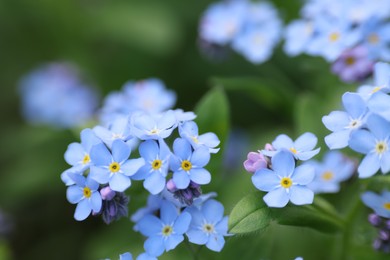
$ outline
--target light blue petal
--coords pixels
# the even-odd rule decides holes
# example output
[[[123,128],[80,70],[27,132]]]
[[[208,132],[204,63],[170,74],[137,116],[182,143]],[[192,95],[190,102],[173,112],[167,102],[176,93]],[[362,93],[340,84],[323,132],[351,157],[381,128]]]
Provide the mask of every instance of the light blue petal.
[[[136,259],[137,260],[157,260],[157,258],[149,255],[149,254],[145,252],[145,253],[140,254]]]
[[[227,235],[228,229],[228,216],[226,216],[218,223],[217,224],[215,227],[216,230],[218,234],[225,235]]]
[[[195,166],[199,167],[203,167],[208,164],[208,163],[210,159],[210,153],[208,148],[204,147],[199,147],[198,149],[194,150],[194,151],[191,158],[191,163]]]
[[[351,131],[346,129],[347,130],[343,130],[336,132],[330,134],[325,137],[325,142],[329,148],[330,149],[340,149],[345,147],[348,146],[349,139]]]
[[[109,173],[108,169],[100,168],[102,167],[91,166],[90,170],[89,177],[95,180],[96,181],[101,184],[105,184],[109,182],[110,173]]]
[[[111,154],[107,148],[103,143],[102,143],[92,146],[91,150],[90,157],[93,163],[97,166],[107,166],[112,162],[112,158]]]
[[[263,169],[256,171],[254,175],[252,177],[252,182],[256,188],[262,191],[271,191],[275,189],[279,184],[280,186],[280,179],[277,175],[276,173],[271,170],[267,169]]]
[[[173,130],[173,126],[177,125],[176,124],[176,118],[175,113],[171,110],[166,111],[163,116],[159,119],[157,123],[158,129],[169,129]],[[162,138],[166,138],[167,137],[161,136]],[[172,132],[171,130],[170,132]]]
[[[132,253],[127,252],[125,253],[124,253],[119,256],[119,260],[133,260],[133,258],[131,254]]]
[[[68,170],[70,169],[68,169],[61,173],[61,179],[66,186],[69,186],[75,184],[75,183],[68,175],[69,172],[72,172]]]
[[[128,145],[126,145],[122,140],[116,139],[112,144],[112,156],[115,162],[121,163],[129,158],[131,151]]]
[[[315,168],[311,165],[307,164],[303,164],[303,165],[298,166],[295,170],[293,175],[292,176],[293,183],[296,184],[294,183],[301,185],[306,185],[313,181],[313,180],[315,176]]]
[[[326,128],[334,132],[343,130],[346,126],[348,126],[350,120],[348,115],[346,112],[342,111],[332,111],[329,115],[325,116],[322,117],[322,121]]]
[[[149,176],[150,175],[150,171],[151,169],[150,165],[145,165],[141,167],[136,173],[137,174],[132,175],[131,178],[133,180],[143,180]]]
[[[215,147],[219,145],[220,143],[220,141],[216,134],[211,132],[203,134],[198,137],[199,142],[204,144],[208,146],[209,147]]]
[[[194,206],[190,207],[188,207],[184,210],[187,212],[191,215],[191,227],[193,228],[197,228],[197,226],[200,226],[203,222],[204,218],[202,214],[198,208]]]
[[[178,189],[184,189],[188,187],[190,182],[190,178],[186,172],[184,171],[177,171],[173,173],[173,181]]]
[[[283,177],[285,177],[290,176],[293,172],[295,168],[295,161],[293,156],[292,153],[285,151],[281,151],[274,155],[271,160],[272,162],[272,167],[275,173]]]
[[[386,94],[381,91],[377,91],[379,92],[374,93],[368,101],[368,106],[371,111],[380,115],[386,119],[386,120],[390,120],[390,105],[389,107],[390,101],[390,96]]]
[[[170,155],[169,165],[171,170],[175,172],[175,171],[179,170],[179,169],[181,166],[181,159],[178,157],[174,155],[172,155],[171,157]]]
[[[384,86],[388,84],[390,79],[390,65],[386,63],[382,62],[376,62],[374,66],[374,82],[376,86]]]
[[[174,204],[168,201],[164,200],[161,204],[160,214],[160,218],[163,223],[165,224],[172,225],[178,216],[178,211]]]
[[[165,248],[164,242],[162,237],[160,236],[152,236],[147,239],[144,244],[144,248],[147,253],[152,256],[158,257],[159,256],[164,252]]]
[[[173,229],[176,234],[183,234],[188,231],[191,221],[191,215],[187,212],[182,212],[177,218],[173,226]]]
[[[350,137],[349,144],[350,148],[355,151],[360,153],[365,154],[369,153],[372,149],[374,149],[376,141],[375,140],[374,136],[369,131],[365,130],[359,130],[361,129],[352,132]]]
[[[137,222],[138,228],[139,226],[139,231],[145,236],[149,237],[150,236],[154,236],[161,232],[163,225],[161,221],[156,216],[152,215],[145,215],[141,220]]]
[[[367,178],[372,176],[379,170],[380,166],[380,162],[379,158],[376,154],[372,153],[370,153],[366,155],[361,162],[358,168],[359,178]]]
[[[142,158],[139,158],[135,159],[130,159],[123,163],[120,167],[122,172],[127,176],[131,176],[135,174],[141,167],[145,165],[145,160]]]
[[[145,161],[154,161],[159,153],[159,148],[156,141],[152,140],[148,140],[143,142],[142,142],[139,147],[139,152],[141,156],[142,157],[146,160]]]
[[[91,209],[89,206],[89,205],[88,201],[84,199],[85,200],[82,200],[77,204],[76,209],[74,214],[74,218],[79,221],[85,220],[89,215],[91,213]]]
[[[181,137],[190,136],[198,136],[198,128],[197,124],[193,121],[188,121],[179,126],[179,133]]]
[[[301,186],[297,186],[293,185],[290,189],[290,199],[293,204],[298,205],[312,204],[313,202],[314,196],[314,192],[308,188]]]
[[[388,151],[384,153],[383,152],[381,159],[380,158],[381,170],[384,175],[385,174],[389,172],[390,170],[390,152]],[[387,143],[388,147],[390,144],[388,143]]]
[[[378,207],[379,207],[383,206],[381,205],[383,201],[382,197],[375,193],[370,191],[365,191],[361,196],[361,198],[363,202],[366,206],[371,208],[374,209]]]
[[[155,126],[156,124],[154,120],[151,116],[144,114],[140,115],[138,115],[133,117],[133,125],[141,131],[145,133],[146,133],[146,131],[152,130]]]
[[[171,234],[164,242],[166,251],[169,251],[173,249],[184,240],[184,236],[182,235],[175,234]]]
[[[318,140],[316,136],[313,133],[307,132],[296,138],[298,139],[294,142],[294,146],[296,150],[301,151],[309,151],[313,149],[316,145]]]
[[[97,136],[110,147],[111,147],[113,139],[113,134],[111,131],[104,127],[100,126],[95,126],[93,129],[94,132],[96,136]]]
[[[83,199],[84,195],[83,194],[83,190],[81,187],[74,185],[69,187],[68,188],[66,194],[67,199],[70,203],[75,204],[79,202]]]
[[[83,146],[79,143],[70,143],[64,155],[65,160],[68,164],[73,166],[81,162],[82,162],[83,159],[86,153]]]
[[[207,221],[214,224],[220,221],[223,217],[224,208],[222,204],[219,202],[215,200],[212,199],[205,202],[201,209],[201,211],[203,215]]]
[[[202,185],[210,183],[211,179],[211,174],[206,169],[202,168],[194,168],[192,169],[191,169],[189,177],[192,181],[198,184]]]
[[[93,211],[94,212],[100,212],[102,205],[102,199],[100,193],[96,191],[97,192],[93,192],[89,201],[90,203],[90,207]]]
[[[218,252],[220,252],[222,249],[225,243],[224,237],[221,235],[213,235],[215,234],[211,235],[206,245],[206,247],[213,251]]]
[[[177,138],[174,142],[173,147],[174,154],[183,160],[189,160],[191,156],[192,152],[192,149],[190,143],[186,140],[181,138]]]
[[[272,146],[277,150],[279,150],[283,148],[289,149],[294,146],[294,144],[291,138],[284,134],[277,136],[275,140],[272,142]]]
[[[348,114],[354,119],[361,117],[365,112],[367,108],[365,102],[359,94],[357,93],[346,92],[342,97],[343,103],[343,105]]]
[[[263,199],[268,206],[270,207],[274,207],[281,208],[286,206],[289,200],[289,197],[286,192],[284,188],[278,188],[276,189],[271,191],[264,196]]]
[[[208,237],[205,232],[202,231],[197,228],[198,229],[191,229],[185,234],[187,235],[190,242],[195,244],[202,245],[206,244],[208,241]]]
[[[155,195],[159,193],[163,190],[165,186],[166,180],[159,172],[155,172],[150,175],[150,176],[146,178],[143,184],[143,185],[151,194]]]
[[[110,179],[109,184],[110,188],[115,191],[122,192],[126,190],[131,184],[130,178],[120,173],[115,173]]]
[[[101,143],[101,141],[96,135],[93,131],[93,130],[88,128],[83,130],[80,132],[81,143],[87,153],[90,153],[90,151],[93,145],[95,145],[99,143]]]
[[[312,151],[302,152],[300,152],[295,155],[297,158],[298,159],[302,161],[305,161],[310,159],[316,155],[320,152],[320,148],[318,148]]]
[[[390,136],[390,123],[386,120],[380,116],[375,114],[372,114],[368,117],[367,122],[367,126],[369,129],[377,139],[382,140]],[[390,107],[390,102],[389,105]]]
[[[99,183],[98,183],[88,175],[88,177],[86,179],[85,186],[89,187],[92,191],[96,191],[99,187]]]
[[[78,173],[72,172],[68,172],[68,175],[76,184],[77,185],[81,187],[84,187],[86,183],[86,178],[80,174]]]

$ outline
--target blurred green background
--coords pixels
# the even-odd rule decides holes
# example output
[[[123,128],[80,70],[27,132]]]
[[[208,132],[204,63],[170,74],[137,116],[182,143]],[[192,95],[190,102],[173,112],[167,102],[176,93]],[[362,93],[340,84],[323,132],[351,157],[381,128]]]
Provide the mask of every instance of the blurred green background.
[[[339,107],[341,94],[356,87],[342,84],[337,78],[329,73],[329,65],[319,58],[307,57],[288,58],[279,45],[270,61],[260,65],[252,64],[233,52],[224,60],[212,61],[199,50],[197,32],[199,19],[202,13],[212,1],[154,0],[132,1],[126,0],[0,0],[0,109],[1,129],[0,211],[7,216],[8,231],[0,235],[0,259],[117,259],[120,253],[131,251],[135,256],[142,252],[143,237],[132,231],[132,224],[126,217],[108,226],[98,218],[90,218],[80,223],[73,219],[74,206],[67,202],[65,196],[66,188],[60,180],[60,173],[67,168],[63,155],[69,143],[80,140],[78,135],[69,130],[60,130],[42,126],[29,126],[21,116],[17,85],[21,76],[46,62],[67,61],[75,63],[92,83],[98,87],[102,96],[113,90],[119,90],[126,81],[157,77],[178,94],[177,107],[190,112],[212,88],[227,101],[226,116],[219,133],[236,133],[235,143],[229,149],[226,138],[221,136],[223,149],[219,157],[229,151],[236,164],[216,164],[209,166],[213,176],[212,183],[204,188],[204,192],[216,191],[228,214],[239,199],[254,190],[250,177],[241,166],[249,151],[258,149],[281,133],[289,134],[293,139],[304,132],[311,131],[319,136],[320,144],[324,149],[323,137],[328,133],[321,121],[322,116]],[[330,259],[339,254],[340,248],[334,246],[340,239],[340,235],[324,235],[310,229],[272,225],[266,232],[244,237],[230,237],[221,253],[214,253],[205,248],[200,251],[199,259],[293,259],[298,255],[307,259]],[[364,230],[355,243],[361,247],[353,248],[352,259],[367,259],[367,250],[371,259],[385,257],[371,252],[371,239],[375,236],[364,223]],[[274,0],[285,23],[297,17],[301,2],[297,0]],[[146,193],[138,182],[130,190],[130,214],[145,203]],[[160,259],[192,259],[188,250],[183,243],[176,249],[163,255]],[[363,224],[368,210],[362,208],[361,220]],[[345,193],[356,195],[353,188],[346,187]],[[200,133],[213,130],[202,127]],[[338,200],[335,194],[330,200]]]

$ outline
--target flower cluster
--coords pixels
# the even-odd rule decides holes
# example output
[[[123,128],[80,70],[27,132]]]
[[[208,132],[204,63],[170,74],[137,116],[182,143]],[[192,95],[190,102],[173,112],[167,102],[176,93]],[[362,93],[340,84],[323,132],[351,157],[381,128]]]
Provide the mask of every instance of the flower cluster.
[[[236,51],[244,56],[248,60],[256,64],[264,62],[269,59],[275,46],[280,41],[281,27],[281,23],[276,10],[270,3],[262,2],[253,2],[245,0],[234,0],[230,1],[224,1],[212,4],[205,12],[201,19],[199,30],[200,38],[204,42],[221,46],[225,46],[229,45]]]
[[[265,148],[257,153],[251,152],[248,155],[248,159],[244,162],[244,166],[247,171],[253,173],[252,180],[255,187],[262,191],[268,192],[263,198],[266,204],[270,207],[285,207],[289,201],[296,205],[312,204],[314,197],[314,192],[307,187],[313,180],[315,176],[315,168],[309,164],[303,164],[296,167],[297,161],[307,161],[320,152],[320,148],[314,149],[317,143],[317,138],[314,134],[306,132],[294,141],[288,136],[283,134],[278,136],[272,143],[272,145],[268,144]]]
[[[220,251],[224,244],[224,238],[227,234],[227,217],[223,217],[223,207],[221,203],[211,199],[214,195],[202,195],[201,186],[211,182],[211,174],[205,168],[209,162],[212,154],[218,152],[219,138],[212,132],[199,134],[198,126],[194,120],[196,116],[193,112],[169,109],[175,101],[174,93],[165,89],[161,81],[153,79],[132,83],[127,83],[122,91],[108,96],[101,111],[101,125],[82,130],[80,136],[81,141],[70,144],[64,155],[66,162],[72,166],[61,174],[61,178],[67,187],[67,198],[70,203],[77,204],[74,216],[76,220],[81,221],[92,215],[100,215],[107,224],[128,214],[127,206],[129,199],[125,192],[131,187],[133,181],[143,181],[143,186],[151,195],[148,206],[135,214],[132,219],[136,223],[135,230],[148,237],[144,246],[146,252],[136,259],[153,259],[174,248],[184,239],[184,233],[188,236],[190,242],[208,247],[215,251]],[[131,254],[120,255],[124,259],[131,259]]]
[[[314,56],[320,56],[324,58],[329,62],[335,62],[333,66],[333,72],[339,75],[341,79],[348,82],[352,81],[356,81],[364,79],[371,73],[373,62],[378,61],[390,61],[390,25],[389,21],[390,15],[390,3],[386,1],[374,0],[339,1],[335,0],[326,1],[322,0],[308,0],[301,10],[301,18],[293,21],[286,26],[284,51],[289,55],[293,56],[304,53]]]
[[[379,169],[384,174],[390,171],[390,139],[390,97],[388,94],[390,91],[389,87],[390,81],[390,65],[383,63],[375,63],[374,82],[370,85],[360,86],[357,92],[348,92],[344,94],[342,100],[345,111],[334,111],[322,118],[324,125],[333,132],[325,137],[325,141],[330,149],[339,149],[349,146],[352,150],[365,155],[358,168],[359,177],[362,178],[372,177]]]
[[[82,81],[77,70],[73,65],[66,63],[50,63],[35,70],[23,77],[19,84],[19,88],[22,104],[22,111],[23,115],[27,121],[33,124],[44,124],[61,128],[69,128],[77,126],[81,126],[92,119],[97,108],[98,102],[98,96],[95,90]]]

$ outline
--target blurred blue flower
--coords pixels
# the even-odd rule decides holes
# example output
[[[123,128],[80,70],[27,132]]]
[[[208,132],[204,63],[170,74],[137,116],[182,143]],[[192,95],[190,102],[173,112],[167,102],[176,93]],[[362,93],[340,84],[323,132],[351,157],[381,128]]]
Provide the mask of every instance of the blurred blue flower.
[[[91,159],[94,164],[90,170],[90,177],[94,179],[101,184],[109,183],[109,185],[112,190],[122,192],[131,186],[130,176],[134,175],[145,163],[143,158],[129,159],[131,151],[129,147],[121,140],[115,140],[112,144],[111,152],[103,143],[92,146],[90,155]]]
[[[223,205],[219,202],[215,200],[211,199],[206,201],[200,208],[194,207],[190,207],[186,208],[185,212],[189,212],[192,218],[190,226],[186,234],[188,237],[190,242],[200,245],[204,245],[211,250],[218,252],[221,251],[225,243],[224,236],[228,236],[228,216],[223,217],[224,209]]]
[[[125,253],[124,253],[119,256],[119,260],[133,260],[132,254],[128,252],[127,252]]]
[[[69,186],[67,190],[66,196],[68,201],[73,204],[77,204],[76,209],[74,214],[74,218],[79,221],[85,220],[90,214],[92,210],[92,212],[96,213],[100,211],[102,206],[102,199],[100,194],[98,191],[99,185],[96,181],[89,177],[85,178],[84,176],[77,174],[70,174],[69,176],[75,183],[75,185]]]
[[[364,204],[374,210],[377,215],[387,218],[390,218],[390,192],[386,191],[384,191],[379,195],[375,193],[370,191],[365,191],[361,196],[361,198]]]
[[[272,143],[273,150],[263,150],[261,151],[264,155],[269,156],[273,156],[279,152],[279,151],[284,150],[289,151],[293,155],[295,159],[304,161],[310,159],[314,156],[320,152],[320,148],[313,150],[317,143],[317,138],[313,133],[307,132],[299,136],[294,142],[291,138],[284,134],[279,135]]]
[[[311,40],[313,36],[314,30],[313,22],[305,20],[295,20],[286,26],[284,34],[285,39],[284,50],[287,54],[291,56],[295,56],[302,53],[306,51]]]
[[[172,155],[170,162],[170,167],[173,172],[173,181],[178,189],[184,189],[188,187],[191,181],[201,185],[209,183],[211,179],[211,175],[207,170],[203,168],[209,162],[210,158],[210,153],[207,147],[200,147],[193,151],[190,143],[186,140],[181,138],[177,138],[174,142],[173,147],[174,155]]]
[[[145,216],[150,214],[151,215],[155,214],[160,208],[162,202],[164,198],[162,196],[150,194],[148,197],[146,206],[137,210],[131,217],[131,221],[135,223],[134,227],[132,228],[136,231],[140,231],[137,223]]]
[[[73,65],[66,63],[50,63],[35,70],[23,77],[19,84],[19,90],[21,97],[23,115],[27,121],[33,124],[44,124],[61,128],[68,128],[85,125],[87,121],[92,120],[98,104],[98,96],[95,89],[87,85],[81,80],[77,70]]]
[[[196,123],[193,121],[188,121],[179,126],[179,132],[180,136],[190,142],[193,148],[196,149],[200,147],[204,146],[208,148],[210,153],[217,153],[219,150],[219,148],[214,148],[219,145],[220,141],[215,133],[210,132],[199,135],[198,131],[198,127]]]
[[[268,192],[263,198],[266,204],[270,207],[278,207],[278,208],[286,206],[289,201],[296,205],[312,204],[314,197],[314,193],[306,186],[311,182],[312,182],[315,176],[314,168],[312,166],[305,164],[295,168],[295,160],[291,153],[283,150],[274,155],[271,160],[272,164],[272,169],[261,169],[255,172],[255,173],[252,177],[252,182],[257,189]]]
[[[370,177],[376,173],[380,168],[383,174],[390,172],[390,123],[380,116],[372,113],[367,119],[366,126],[367,129],[360,129],[352,132],[349,142],[349,146],[355,151],[366,155],[361,162],[358,168],[359,178],[365,178]]]
[[[135,114],[131,117],[131,133],[135,136],[142,140],[146,140],[151,139],[157,140],[161,138],[164,139],[170,136],[173,131],[177,126],[177,119],[174,112],[172,110],[168,110],[160,115],[155,115],[157,114],[152,115],[143,113],[139,113]]]
[[[363,42],[362,40],[362,45],[367,48],[369,57],[373,60],[377,60],[390,61],[390,50],[389,46],[390,42],[390,24],[386,23],[374,18],[369,20],[365,23],[363,23],[359,29],[361,31]]]
[[[368,110],[365,102],[360,95],[356,93],[347,92],[342,96],[342,100],[345,111],[333,111],[328,115],[323,117],[322,121],[326,128],[333,132],[325,137],[325,141],[327,145],[330,149],[338,149],[343,148],[347,146],[349,141],[351,132],[355,131],[360,128],[364,126],[367,112]]]
[[[186,212],[181,212],[179,215],[178,209],[171,203],[167,201],[162,201],[160,212],[160,219],[153,215],[146,215],[137,223],[139,230],[143,235],[148,237],[144,244],[144,249],[149,255],[157,257],[161,255],[164,251],[168,251],[174,248],[185,239],[183,235],[188,229],[191,221],[191,215]]]

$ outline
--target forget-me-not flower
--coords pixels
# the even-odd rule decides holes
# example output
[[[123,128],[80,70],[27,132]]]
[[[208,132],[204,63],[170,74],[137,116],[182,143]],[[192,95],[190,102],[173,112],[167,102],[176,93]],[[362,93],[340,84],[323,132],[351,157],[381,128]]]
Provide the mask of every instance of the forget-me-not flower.
[[[370,177],[376,173],[380,168],[383,174],[384,174],[390,171],[390,123],[380,116],[372,113],[367,119],[366,125],[367,129],[360,129],[353,132],[349,141],[349,147],[355,151],[366,155],[361,162],[358,168],[359,177],[364,178]]]
[[[364,204],[374,210],[377,215],[387,218],[390,218],[390,192],[388,191],[383,191],[381,195],[379,195],[376,193],[369,191],[365,191],[361,196],[361,198]]]
[[[169,110],[160,115],[152,115],[143,113],[135,114],[131,117],[131,130],[132,134],[142,140],[147,140],[152,139],[157,140],[161,138],[164,139],[170,136],[173,131],[177,126],[177,122],[175,114],[172,110]]]
[[[177,208],[170,202],[165,200],[161,202],[160,219],[153,215],[146,215],[137,223],[139,230],[143,235],[148,237],[144,244],[144,249],[149,255],[157,257],[161,255],[164,251],[168,251],[173,249],[184,240],[183,234],[188,230],[191,220],[191,215],[186,212],[179,213]]]
[[[252,177],[252,182],[257,189],[268,192],[263,198],[266,204],[270,207],[276,207],[280,208],[286,206],[289,201],[296,205],[312,204],[314,197],[314,193],[306,186],[314,179],[315,175],[314,168],[309,165],[301,165],[295,168],[295,161],[293,155],[286,151],[280,151],[272,157],[271,161],[272,163],[272,170],[263,168],[255,172],[255,173]]]
[[[179,126],[179,132],[180,136],[190,142],[193,148],[196,149],[202,146],[209,148],[210,153],[217,153],[219,150],[219,148],[214,148],[219,145],[220,141],[216,135],[216,134],[211,132],[205,133],[201,135],[198,134],[198,128],[197,124],[193,121],[188,121],[183,123],[183,124]]]
[[[145,163],[143,158],[129,159],[131,150],[122,140],[115,140],[112,144],[111,152],[103,143],[92,146],[90,155],[91,159],[94,164],[90,170],[90,177],[94,179],[101,184],[106,184],[107,182],[112,190],[122,192],[131,186],[130,176],[134,175]]]

